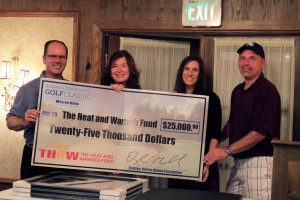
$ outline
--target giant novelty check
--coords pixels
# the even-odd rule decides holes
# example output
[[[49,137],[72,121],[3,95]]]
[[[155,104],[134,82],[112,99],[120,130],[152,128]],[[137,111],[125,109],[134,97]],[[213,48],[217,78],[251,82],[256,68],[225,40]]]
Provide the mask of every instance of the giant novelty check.
[[[36,124],[33,152],[32,165],[74,169],[89,170],[167,177],[196,180],[202,178],[202,163],[204,152],[208,103],[208,97],[206,96],[128,89],[121,92],[117,92],[106,86],[48,79],[41,79],[38,109],[40,109],[40,116]]]

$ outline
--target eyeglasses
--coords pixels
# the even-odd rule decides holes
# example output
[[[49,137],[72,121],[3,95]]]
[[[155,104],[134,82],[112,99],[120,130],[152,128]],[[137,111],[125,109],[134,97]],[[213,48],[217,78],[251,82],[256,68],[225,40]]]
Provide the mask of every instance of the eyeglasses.
[[[46,55],[47,57],[54,60],[55,59],[59,59],[63,60],[67,59],[67,57],[63,55],[55,55],[49,54],[51,55]]]

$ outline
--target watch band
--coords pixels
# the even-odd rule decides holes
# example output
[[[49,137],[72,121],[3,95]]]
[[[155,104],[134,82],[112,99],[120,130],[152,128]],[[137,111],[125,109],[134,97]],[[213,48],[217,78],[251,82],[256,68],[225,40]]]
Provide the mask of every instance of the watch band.
[[[229,145],[226,147],[226,153],[231,156],[232,154],[233,156],[233,151]]]

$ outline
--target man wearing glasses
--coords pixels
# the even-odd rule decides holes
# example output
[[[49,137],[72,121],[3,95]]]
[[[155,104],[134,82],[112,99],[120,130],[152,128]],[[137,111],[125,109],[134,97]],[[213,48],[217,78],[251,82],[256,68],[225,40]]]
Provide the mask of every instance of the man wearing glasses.
[[[63,80],[64,79],[62,74],[66,66],[68,53],[68,49],[64,42],[56,40],[50,40],[45,43],[44,47],[43,62],[45,65],[45,70],[41,73],[40,77],[33,80],[22,86],[19,90],[17,94],[13,105],[8,113],[6,117],[7,125],[10,130],[19,131],[24,130],[25,145],[23,151],[21,167],[21,179],[23,179],[53,171],[53,168],[31,166],[32,145],[33,145],[35,127],[35,123],[39,115],[39,111],[37,109],[39,91],[40,79],[42,77],[46,78],[59,79]]]

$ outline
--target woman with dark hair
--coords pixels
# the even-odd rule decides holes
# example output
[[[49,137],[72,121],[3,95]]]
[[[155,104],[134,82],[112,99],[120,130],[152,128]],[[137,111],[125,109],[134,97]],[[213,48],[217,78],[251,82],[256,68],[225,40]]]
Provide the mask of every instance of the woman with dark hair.
[[[136,89],[140,89],[139,79],[140,75],[140,71],[137,68],[134,60],[131,54],[125,50],[116,50],[111,56],[109,62],[105,67],[101,77],[101,85],[105,85],[110,86],[115,90],[119,92],[126,88]],[[125,175],[128,177],[137,177],[139,176],[131,175]],[[118,173],[113,172],[115,173],[112,174],[117,175],[121,175]],[[145,178],[144,176],[140,176],[140,177]]]
[[[221,109],[220,100],[218,96],[213,92],[208,92],[205,87],[204,78],[204,68],[203,63],[200,57],[191,55],[185,58],[181,63],[178,70],[177,77],[175,85],[174,92],[180,93],[193,94],[205,95],[209,96],[209,104],[208,113],[207,128],[205,146],[205,154],[212,149],[217,147],[221,138]],[[199,190],[214,191],[219,192],[219,174],[217,162],[212,165],[210,166],[204,166],[203,173],[203,180],[200,182],[188,180],[174,179],[169,179],[169,188],[188,189]]]
[[[139,79],[140,73],[137,68],[135,64],[135,62],[131,54],[125,50],[119,50],[115,52],[114,52],[110,58],[109,63],[106,65],[102,74],[101,80],[101,84],[104,85],[110,85],[115,89],[118,91],[122,90],[123,88],[140,89]]]

